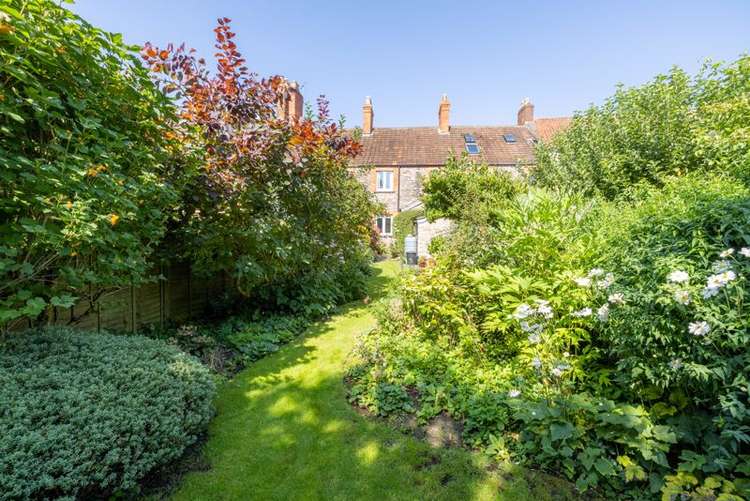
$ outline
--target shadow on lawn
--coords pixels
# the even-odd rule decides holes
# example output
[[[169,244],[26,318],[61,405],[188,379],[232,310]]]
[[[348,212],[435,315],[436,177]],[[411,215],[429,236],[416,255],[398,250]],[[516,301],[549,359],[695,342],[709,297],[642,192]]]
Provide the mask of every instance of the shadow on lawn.
[[[188,474],[175,499],[409,499],[496,499],[519,500],[568,499],[563,491],[555,495],[556,486],[545,485],[546,478],[533,479],[528,472],[507,470],[491,471],[485,458],[461,449],[435,449],[376,420],[369,420],[357,414],[347,401],[343,380],[345,359],[355,342],[355,335],[373,327],[374,322],[365,303],[357,302],[342,307],[332,319],[315,325],[307,334],[276,353],[255,363],[224,386],[217,401],[218,414],[211,427],[204,452],[211,469]],[[369,287],[372,300],[382,297],[393,281],[393,277],[376,268]]]

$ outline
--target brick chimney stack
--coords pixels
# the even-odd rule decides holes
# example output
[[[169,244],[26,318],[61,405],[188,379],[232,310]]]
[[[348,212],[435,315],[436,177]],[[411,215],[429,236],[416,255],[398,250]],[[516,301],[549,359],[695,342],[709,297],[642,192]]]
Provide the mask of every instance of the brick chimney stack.
[[[277,104],[277,110],[279,118],[283,120],[296,121],[300,120],[303,115],[303,97],[301,93],[297,82],[286,80]]]
[[[363,110],[363,134],[368,135],[372,134],[373,128],[373,107],[371,97],[367,96],[364,103],[362,110]]]
[[[299,84],[295,81],[289,82],[289,96],[287,112],[288,116],[291,121],[297,121],[302,119],[303,113],[303,97],[299,89]]]
[[[517,125],[522,126],[534,121],[534,106],[528,97],[522,100],[521,105],[518,111],[517,118]]]
[[[439,106],[439,121],[438,132],[442,134],[447,134],[450,128],[449,123],[450,103],[448,99],[447,94],[443,94]]]

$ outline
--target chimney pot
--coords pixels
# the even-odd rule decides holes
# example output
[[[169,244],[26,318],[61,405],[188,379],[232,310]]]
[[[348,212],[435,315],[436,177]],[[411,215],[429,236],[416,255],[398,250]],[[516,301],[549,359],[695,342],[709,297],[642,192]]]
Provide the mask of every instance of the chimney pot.
[[[525,125],[534,121],[534,106],[530,99],[527,97],[522,100],[521,105],[518,111],[517,116],[517,125],[521,126]]]
[[[374,115],[372,101],[370,96],[366,96],[365,101],[363,107],[363,134],[368,135],[372,134],[373,128],[373,117]]]
[[[447,94],[443,94],[440,101],[439,110],[439,117],[438,132],[442,134],[447,134],[450,128],[449,123],[450,103],[448,99]]]

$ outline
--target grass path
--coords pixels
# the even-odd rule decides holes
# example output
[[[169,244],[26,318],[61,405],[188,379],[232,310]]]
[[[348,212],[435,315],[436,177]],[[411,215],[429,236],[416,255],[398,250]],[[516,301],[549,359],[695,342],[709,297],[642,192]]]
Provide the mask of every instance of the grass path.
[[[383,423],[360,416],[347,403],[343,381],[347,356],[355,344],[357,335],[373,328],[376,323],[369,306],[360,303],[354,303],[344,307],[328,321],[317,324],[303,337],[249,367],[222,387],[216,402],[218,413],[210,428],[204,454],[212,469],[188,474],[173,498],[179,500],[273,500],[319,499],[323,500],[398,499],[408,500],[435,499],[464,500],[473,499],[536,500],[553,499],[543,477],[514,468],[488,473],[486,461],[481,455],[458,449],[433,449],[427,444],[390,428]],[[377,264],[370,286],[370,297],[377,298],[397,274],[398,265],[392,261]]]

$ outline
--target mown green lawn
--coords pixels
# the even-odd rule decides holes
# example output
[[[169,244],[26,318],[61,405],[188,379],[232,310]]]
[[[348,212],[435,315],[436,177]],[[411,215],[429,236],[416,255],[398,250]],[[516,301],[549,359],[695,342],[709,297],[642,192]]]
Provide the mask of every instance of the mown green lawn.
[[[524,500],[575,499],[562,483],[550,477],[507,465],[495,470],[482,455],[461,449],[436,449],[379,421],[360,416],[347,403],[343,378],[347,359],[358,334],[373,328],[375,322],[368,304],[354,303],[343,308],[328,321],[318,324],[303,337],[274,354],[252,365],[223,386],[216,402],[218,414],[211,426],[205,452],[210,470],[188,474],[173,498],[180,500],[319,499],[323,500],[444,499],[457,500],[480,499]],[[370,297],[377,298],[398,273],[398,264],[393,262],[378,263],[370,285]]]

